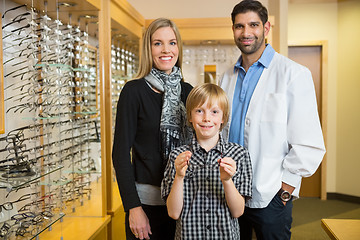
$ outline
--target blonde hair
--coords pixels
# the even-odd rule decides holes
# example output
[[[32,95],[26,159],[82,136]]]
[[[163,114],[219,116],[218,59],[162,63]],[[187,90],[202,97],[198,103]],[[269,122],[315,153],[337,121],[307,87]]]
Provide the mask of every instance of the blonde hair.
[[[216,85],[211,83],[207,83],[194,87],[190,92],[187,98],[186,105],[187,118],[190,125],[189,119],[191,119],[191,112],[193,109],[203,105],[208,100],[208,107],[211,107],[216,101],[220,108],[223,112],[223,123],[220,130],[227,124],[229,117],[229,102],[226,94],[223,89]]]
[[[152,36],[154,32],[161,28],[166,27],[171,27],[174,32],[176,39],[179,52],[178,55],[178,59],[175,65],[181,69],[182,65],[182,42],[180,34],[178,29],[174,22],[168,19],[164,18],[158,18],[151,23],[146,30],[143,35],[142,42],[141,57],[140,55],[139,68],[135,78],[143,78],[149,74],[154,65],[152,55],[151,44]]]

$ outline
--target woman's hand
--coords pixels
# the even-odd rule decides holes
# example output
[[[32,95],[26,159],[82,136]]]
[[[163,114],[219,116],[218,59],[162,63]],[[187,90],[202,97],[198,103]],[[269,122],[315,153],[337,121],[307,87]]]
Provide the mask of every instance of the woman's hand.
[[[188,164],[190,159],[192,155],[193,154],[189,151],[185,151],[185,152],[180,153],[175,160],[175,165],[176,175],[178,175],[180,177],[184,177],[187,169],[188,168]]]
[[[129,223],[131,231],[132,231],[136,238],[143,239],[150,239],[151,231],[148,218],[146,214],[143,210],[142,207],[136,207],[129,210]]]
[[[218,160],[220,167],[220,178],[222,181],[226,181],[230,179],[235,174],[236,170],[236,163],[232,158],[228,157],[224,157],[224,158]]]

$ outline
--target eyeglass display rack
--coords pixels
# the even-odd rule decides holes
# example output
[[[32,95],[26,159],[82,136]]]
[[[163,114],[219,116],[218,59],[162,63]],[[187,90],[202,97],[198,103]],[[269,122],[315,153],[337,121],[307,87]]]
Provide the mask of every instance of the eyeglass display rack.
[[[119,219],[115,216],[122,209],[117,186],[112,174],[110,150],[114,117],[112,113],[123,85],[136,71],[138,60],[138,43],[145,20],[124,0],[101,1],[97,0],[75,0],[70,3],[63,1],[2,0],[0,7],[2,18],[2,46],[3,54],[1,74],[4,94],[0,94],[4,99],[0,108],[1,114],[4,118],[4,132],[0,132],[0,239],[103,239],[117,235],[114,225]],[[114,63],[111,56],[110,45],[114,45],[116,55]]]
[[[59,19],[50,17],[46,2],[42,11],[30,6],[6,2],[2,17],[3,80],[5,121],[5,132],[0,138],[0,239],[30,239],[34,238],[60,220],[68,213],[75,212],[78,207],[91,198],[90,183],[100,176],[93,157],[100,154],[92,151],[95,145],[100,145],[98,106],[98,55],[96,47],[91,46],[88,31],[80,29],[80,20],[77,24],[71,24],[71,15],[68,23],[64,23]]]
[[[117,103],[122,89],[125,84],[128,80],[132,79],[133,75],[137,72],[137,69],[139,58],[137,54],[138,50],[138,44],[133,41],[126,41],[126,35],[115,35],[112,40],[111,51],[111,70],[112,74],[111,87],[111,92],[112,116],[113,128],[115,127],[116,113]]]

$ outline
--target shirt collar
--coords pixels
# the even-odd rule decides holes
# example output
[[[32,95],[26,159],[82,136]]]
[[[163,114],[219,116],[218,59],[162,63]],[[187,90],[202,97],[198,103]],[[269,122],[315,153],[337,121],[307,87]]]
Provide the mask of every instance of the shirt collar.
[[[266,47],[263,53],[257,62],[253,63],[256,64],[260,64],[264,66],[262,67],[268,68],[275,53],[275,51],[270,44],[266,44]],[[237,69],[241,69],[243,67],[241,66],[242,60],[242,56],[240,56],[234,67],[234,73]]]
[[[221,154],[223,153],[225,148],[224,147],[224,143],[225,143],[221,134],[219,134],[219,139],[217,143],[210,151],[215,150],[221,153]],[[191,147],[193,152],[201,151],[201,150],[205,151],[200,145],[196,139],[195,133],[192,140]]]

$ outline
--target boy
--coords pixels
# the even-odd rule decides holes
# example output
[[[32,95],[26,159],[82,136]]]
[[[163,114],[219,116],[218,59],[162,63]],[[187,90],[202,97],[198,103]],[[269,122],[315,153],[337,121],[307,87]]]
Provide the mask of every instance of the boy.
[[[229,115],[229,104],[225,92],[215,84],[204,84],[194,88],[188,96],[186,106],[188,121],[195,131],[192,143],[175,149],[171,152],[162,183],[162,197],[166,202],[169,216],[177,220],[175,239],[240,239],[237,218],[243,214],[245,203],[245,198],[251,198],[251,191],[252,171],[249,154],[246,149],[235,143],[224,142],[220,134],[221,129],[227,123]]]

